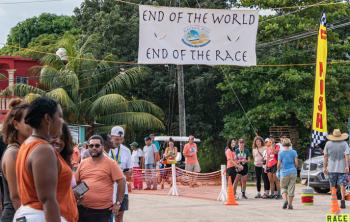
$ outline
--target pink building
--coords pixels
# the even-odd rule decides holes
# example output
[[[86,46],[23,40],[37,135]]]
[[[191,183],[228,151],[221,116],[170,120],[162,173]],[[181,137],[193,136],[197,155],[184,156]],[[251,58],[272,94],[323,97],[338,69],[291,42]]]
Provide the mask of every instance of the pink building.
[[[11,85],[18,83],[28,84],[33,86],[37,86],[38,82],[38,78],[29,75],[29,70],[31,67],[41,65],[38,61],[18,56],[0,56],[0,75],[1,73],[0,82],[0,90],[4,89]],[[9,101],[14,97],[8,97],[0,96],[0,122],[2,122],[4,117],[7,113]]]

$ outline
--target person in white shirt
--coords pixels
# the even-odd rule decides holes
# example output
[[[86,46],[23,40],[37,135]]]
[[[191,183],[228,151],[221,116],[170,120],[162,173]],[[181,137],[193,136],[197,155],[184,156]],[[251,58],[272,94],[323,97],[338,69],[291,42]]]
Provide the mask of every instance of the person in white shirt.
[[[131,181],[130,180],[132,173],[132,162],[131,153],[130,149],[123,145],[125,133],[123,128],[120,126],[114,126],[111,131],[111,140],[113,144],[114,148],[115,149],[110,149],[108,155],[117,162],[119,166],[123,171],[127,181]],[[115,222],[122,222],[123,220],[124,211],[127,211],[129,207],[128,194],[128,187],[125,187],[125,193],[124,198],[121,204],[121,206],[117,215],[115,215]],[[117,190],[116,187],[116,183],[115,186],[115,191]]]
[[[143,151],[139,148],[138,147],[138,143],[136,142],[134,142],[130,144],[131,149],[133,150],[132,153],[131,157],[132,161],[133,177],[133,179],[134,189],[138,189],[139,190],[143,189],[143,185],[141,167],[141,162],[140,160],[143,156]]]

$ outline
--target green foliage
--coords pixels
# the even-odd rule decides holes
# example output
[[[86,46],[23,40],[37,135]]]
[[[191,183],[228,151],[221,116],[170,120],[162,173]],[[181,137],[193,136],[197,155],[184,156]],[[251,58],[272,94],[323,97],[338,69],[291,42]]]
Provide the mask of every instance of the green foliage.
[[[215,139],[212,137],[207,137],[200,146],[198,155],[201,168],[203,172],[211,172],[215,171],[220,170],[220,164],[225,164],[226,166],[225,149],[225,143],[226,142]]]
[[[299,147],[301,151],[305,151],[310,141],[312,117],[315,66],[293,67],[261,67],[243,68],[219,67],[226,79],[217,86],[223,93],[221,101],[221,108],[232,107],[232,111],[226,115],[224,121],[225,125],[223,133],[225,137],[242,137],[251,138],[255,136],[254,130],[257,129],[257,133],[263,136],[268,136],[268,130],[270,126],[279,125],[288,125],[297,127],[300,136]],[[288,10],[278,10],[276,15],[283,15],[272,20],[272,17],[262,18],[259,27],[258,38],[260,42],[272,42],[278,39],[308,30],[318,30],[319,20],[323,7],[319,6],[288,15]],[[326,89],[328,116],[328,125],[329,131],[336,127],[346,130],[347,119],[350,115],[349,106],[350,98],[348,94],[350,87],[348,79],[349,73],[348,65],[329,65],[327,70]],[[282,64],[315,63],[315,58],[317,35],[289,42],[285,41],[276,45],[271,44],[257,49],[258,64]],[[349,27],[328,31],[328,45],[329,49],[328,60],[346,60],[345,53],[349,51]],[[327,6],[327,19],[330,24],[339,24],[349,21],[350,11],[347,5],[338,4],[333,6]],[[255,4],[260,7],[280,7],[301,4],[310,4],[316,1],[262,1],[242,1],[242,3],[250,5]],[[247,117],[243,112],[234,93],[235,91],[247,113]],[[254,127],[247,121],[248,116]],[[270,18],[268,22],[263,21]]]
[[[38,96],[44,95],[56,99],[62,105],[66,119],[72,123],[81,123],[93,125],[99,123],[105,126],[116,125],[126,125],[130,130],[151,129],[161,130],[164,126],[162,121],[164,116],[162,109],[150,102],[133,98],[128,98],[121,95],[125,90],[134,86],[144,79],[148,74],[148,69],[143,67],[127,68],[109,64],[104,61],[97,61],[91,53],[89,46],[94,46],[93,41],[99,40],[95,38],[88,38],[88,43],[83,44],[83,48],[78,48],[76,44],[73,36],[66,35],[65,38],[59,40],[57,45],[67,49],[68,60],[67,64],[60,60],[58,56],[48,54],[41,59],[42,67],[36,74],[39,78],[40,88],[22,84],[16,84],[14,89],[7,89],[3,91],[3,94],[10,94],[11,90],[18,96],[26,96],[27,100],[32,100]],[[108,70],[107,77],[100,77],[105,75],[104,70]],[[88,60],[78,58],[90,58]]]

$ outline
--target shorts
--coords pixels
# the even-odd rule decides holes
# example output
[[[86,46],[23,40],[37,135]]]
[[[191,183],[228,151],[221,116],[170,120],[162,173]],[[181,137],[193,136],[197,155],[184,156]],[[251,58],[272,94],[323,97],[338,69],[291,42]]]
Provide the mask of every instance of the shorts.
[[[294,197],[295,187],[297,176],[296,174],[290,174],[292,175],[285,176],[281,178],[280,183],[281,188],[282,192],[282,194],[286,192],[289,197]]]
[[[186,164],[185,169],[187,171],[199,173],[201,170],[200,166],[197,162],[197,164]]]
[[[270,173],[275,174],[277,171],[277,165],[275,165],[271,167],[267,167],[267,170],[266,168],[267,173]]]
[[[239,171],[238,172],[236,168],[236,170],[238,175],[245,176],[248,174],[248,165],[247,164],[243,164],[245,165],[241,165],[243,166],[243,170]]]
[[[127,211],[129,208],[129,201],[128,194],[125,194],[119,210],[120,211]]]
[[[341,186],[345,186],[347,182],[346,181],[346,174],[344,173],[331,173],[330,171],[329,175],[329,179],[331,187],[334,187],[338,185]]]

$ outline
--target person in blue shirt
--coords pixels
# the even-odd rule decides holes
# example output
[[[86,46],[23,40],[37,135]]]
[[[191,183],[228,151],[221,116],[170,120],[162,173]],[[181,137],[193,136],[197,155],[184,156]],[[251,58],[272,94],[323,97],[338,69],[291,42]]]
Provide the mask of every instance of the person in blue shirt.
[[[159,142],[154,140],[155,136],[154,134],[150,134],[149,137],[150,137],[152,141],[152,145],[153,143],[155,145],[158,152],[160,151],[160,146]]]
[[[297,169],[296,167],[298,163],[298,156],[296,151],[292,147],[291,142],[289,138],[284,138],[282,142],[283,146],[278,155],[278,161],[277,168],[278,170],[277,174],[280,179],[280,183],[282,191],[283,198],[285,201],[283,205],[283,209],[287,209],[293,210],[293,205],[292,205],[294,197],[295,187],[297,176]]]

